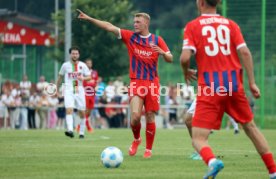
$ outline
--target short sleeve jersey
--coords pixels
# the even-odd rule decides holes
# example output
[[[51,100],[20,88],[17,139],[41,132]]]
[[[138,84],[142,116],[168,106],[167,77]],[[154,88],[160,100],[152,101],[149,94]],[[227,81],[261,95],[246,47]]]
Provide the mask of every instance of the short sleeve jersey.
[[[239,48],[246,46],[245,42],[239,27],[234,21],[228,19],[215,14],[211,15],[207,15],[202,15],[187,24],[184,30],[183,49],[191,49],[195,54],[198,70],[198,85],[203,86],[209,86],[213,84],[216,90],[220,86],[224,86],[228,91],[230,82],[231,82],[233,91],[237,91],[242,88],[242,68],[237,52]]]
[[[132,31],[123,29],[120,29],[120,34],[119,39],[123,39],[122,40],[125,44],[128,50],[129,60],[130,64],[129,69],[129,75],[131,79],[137,79],[148,80],[153,81],[154,78],[159,76],[158,75],[157,69],[158,63],[158,58],[159,54],[158,53],[153,51],[151,47],[152,43],[158,46],[166,53],[170,53],[169,49],[165,42],[161,37],[154,34],[150,34],[147,36],[142,36]]]
[[[90,72],[86,64],[80,61],[79,61],[75,64],[74,64],[70,61],[64,63],[63,64],[60,70],[59,74],[63,76],[64,76],[64,81],[67,89],[69,86],[69,88],[77,86],[83,86],[83,85],[82,81],[78,80],[77,77],[82,75],[83,76],[89,76],[90,74]]]

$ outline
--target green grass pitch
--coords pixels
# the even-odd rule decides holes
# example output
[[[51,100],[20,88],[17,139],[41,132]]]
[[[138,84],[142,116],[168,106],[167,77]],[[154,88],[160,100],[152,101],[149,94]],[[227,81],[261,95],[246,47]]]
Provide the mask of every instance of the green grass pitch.
[[[81,140],[76,137],[72,139],[65,137],[63,131],[47,130],[14,131],[10,130],[4,130],[0,131],[0,178],[15,178],[26,179],[33,178],[37,179],[62,178],[122,178],[130,179],[139,178],[164,178],[198,179],[203,177],[207,168],[202,161],[194,161],[188,158],[193,151],[193,149],[186,129],[179,129],[171,130],[157,129],[152,158],[148,159],[143,158],[145,143],[144,128],[141,132],[143,140],[136,156],[132,157],[128,157],[128,148],[132,140],[132,134],[130,129],[111,129],[109,130],[96,130],[91,134],[87,134],[85,139]],[[209,141],[216,155],[222,157],[225,167],[222,172],[218,175],[217,179],[265,179],[269,178],[263,163],[251,143],[247,138],[243,131],[239,135],[234,135],[232,130],[228,131],[220,130],[211,135]],[[100,160],[100,155],[103,149],[109,146],[115,146],[121,149],[124,155],[124,160],[121,166],[116,169],[108,169],[103,167]],[[272,130],[262,130],[267,138],[274,153],[276,153],[276,132]]]

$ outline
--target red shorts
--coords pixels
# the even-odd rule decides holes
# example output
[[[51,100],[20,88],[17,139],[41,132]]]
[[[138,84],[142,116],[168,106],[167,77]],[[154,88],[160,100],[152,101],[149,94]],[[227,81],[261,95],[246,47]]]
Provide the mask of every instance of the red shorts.
[[[86,100],[86,109],[93,109],[94,107],[95,96],[85,96]]]
[[[159,110],[160,104],[160,100],[159,89],[160,87],[159,80],[160,79],[156,78],[152,81],[147,80],[131,79],[129,90],[129,97],[131,102],[132,97],[137,96],[138,96],[144,100],[144,104],[145,112],[151,111],[156,112]]]
[[[241,91],[232,93],[232,96],[220,96],[216,94],[213,96],[197,96],[197,99],[195,113],[192,122],[192,127],[197,127],[209,129],[220,129],[222,119],[224,112],[225,112],[235,119],[235,121],[242,124],[250,122],[253,118],[253,114],[250,108],[249,103],[243,90]]]

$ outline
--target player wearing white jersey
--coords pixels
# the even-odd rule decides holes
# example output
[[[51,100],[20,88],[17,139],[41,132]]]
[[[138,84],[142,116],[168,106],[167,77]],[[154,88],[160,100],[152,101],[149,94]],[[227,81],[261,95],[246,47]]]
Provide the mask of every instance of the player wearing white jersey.
[[[91,78],[90,72],[88,68],[85,63],[79,61],[80,51],[78,47],[73,47],[69,49],[71,60],[67,62],[63,63],[63,64],[60,70],[56,86],[59,87],[63,77],[64,79],[63,89],[64,95],[64,99],[66,111],[66,116],[67,130],[65,133],[65,135],[72,138],[74,137],[73,128],[73,110],[74,108],[78,109],[80,118],[81,120],[80,125],[79,138],[84,138],[85,126],[85,111],[86,107],[85,98],[85,90],[83,86],[83,81],[90,80]]]
[[[192,119],[194,115],[196,107],[196,99],[194,99],[194,100],[189,108],[185,117],[184,120],[189,133],[190,137],[192,137]],[[235,121],[232,117],[228,115],[229,117],[229,119],[232,124],[234,128],[234,134],[238,134],[239,132],[238,124]],[[190,157],[191,159],[196,160],[202,160],[201,156],[196,152],[193,152]]]

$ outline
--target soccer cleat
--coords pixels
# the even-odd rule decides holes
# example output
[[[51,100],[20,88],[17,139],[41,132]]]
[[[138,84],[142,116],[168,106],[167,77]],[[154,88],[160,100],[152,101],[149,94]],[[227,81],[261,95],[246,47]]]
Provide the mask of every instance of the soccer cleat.
[[[79,139],[84,139],[84,135],[79,135]]]
[[[239,130],[234,130],[234,134],[239,134]]]
[[[196,152],[194,152],[189,158],[193,160],[202,160],[202,157]]]
[[[211,164],[211,167],[210,165],[206,175],[202,178],[205,179],[215,179],[215,178],[219,171],[220,172],[224,167],[224,165],[222,161],[217,159]]]
[[[142,157],[147,158],[151,158],[152,154],[152,151],[147,149],[146,149],[144,153],[144,156]]]
[[[87,127],[87,131],[90,133],[94,132],[93,131],[93,128],[91,127]]]
[[[129,149],[129,154],[130,156],[134,156],[137,152],[138,146],[139,146],[141,142],[141,138],[137,139],[133,139],[135,140],[133,141],[132,144]]]
[[[276,171],[275,173],[269,174],[270,178],[271,179],[276,179]]]
[[[71,131],[67,131],[66,130],[65,135],[71,138],[75,137],[74,136],[74,133]]]

